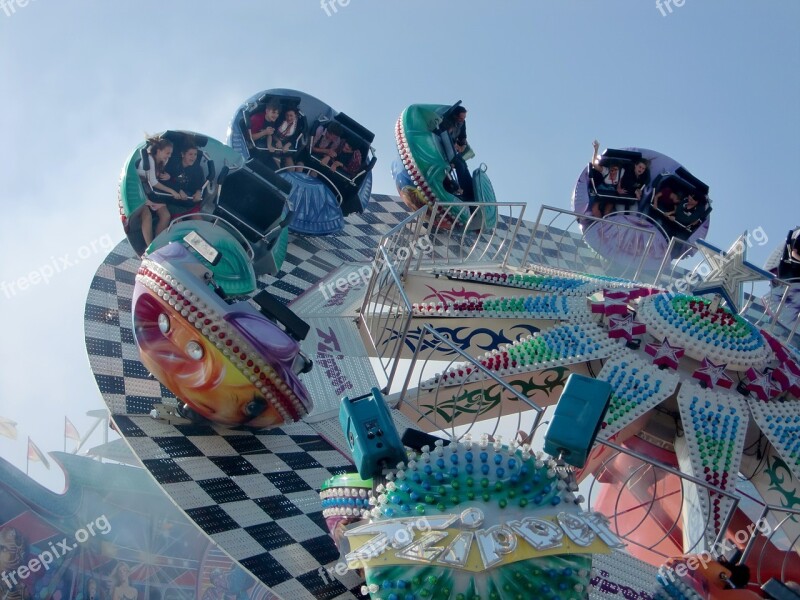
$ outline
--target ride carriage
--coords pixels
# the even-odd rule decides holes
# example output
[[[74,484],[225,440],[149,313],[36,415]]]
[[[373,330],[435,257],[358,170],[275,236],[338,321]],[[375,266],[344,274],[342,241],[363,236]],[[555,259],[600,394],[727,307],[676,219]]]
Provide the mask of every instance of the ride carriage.
[[[307,94],[293,90],[275,89],[261,92],[251,97],[237,109],[229,127],[228,143],[247,159],[255,159],[289,184],[288,202],[295,214],[289,230],[297,233],[316,235],[335,233],[344,228],[344,217],[354,212],[362,212],[369,202],[372,186],[372,170],[377,160],[373,147],[374,134],[349,116],[335,110],[321,101]],[[287,142],[278,148],[271,138],[275,135],[257,138],[258,132],[253,130],[264,124],[260,116],[273,107],[278,115],[273,130],[284,121],[287,113],[294,112],[296,116],[294,131]],[[330,129],[337,131],[336,148],[341,156],[345,142],[350,145],[349,162],[340,166],[314,151],[314,144]]]
[[[405,204],[413,211],[428,205],[432,210],[436,203],[450,205],[449,209],[439,206],[435,221],[437,229],[449,229],[454,225],[472,230],[493,230],[497,223],[497,213],[495,193],[484,164],[470,173],[466,161],[475,156],[469,143],[459,152],[445,125],[461,107],[461,100],[452,105],[414,104],[405,109],[398,119],[395,129],[398,156],[392,164],[392,173],[400,196]]]
[[[168,140],[178,149],[194,146],[198,147],[197,167],[202,174],[203,180],[199,201],[189,198],[182,200],[149,185],[146,173],[155,167],[150,159],[147,142],[138,146],[126,162],[120,183],[119,204],[124,228],[129,241],[137,255],[144,255],[149,249],[155,249],[184,236],[193,226],[203,227],[206,235],[218,240],[235,238],[236,255],[244,252],[256,275],[277,273],[285,256],[288,234],[286,227],[293,217],[285,199],[290,186],[256,161],[247,161],[217,140],[194,132],[169,130],[155,137]],[[147,200],[157,205],[166,205],[170,212],[170,227],[154,237],[151,244],[147,245],[143,233],[142,214],[147,208]],[[212,233],[210,227],[197,224],[203,221],[217,231]],[[226,260],[235,255],[225,251]],[[179,159],[179,152],[174,152],[173,157]]]
[[[665,256],[672,238],[692,243],[707,236],[710,224],[711,202],[708,196],[710,187],[671,158],[651,150],[636,148],[608,149],[587,165],[579,177],[572,195],[572,211],[588,217],[579,219],[586,243],[600,255],[613,260],[619,265],[637,264],[642,260],[645,271],[656,271]],[[647,164],[646,171],[639,176],[638,194],[623,187],[639,163]],[[689,213],[681,212],[684,201],[692,194],[699,200],[699,207]],[[674,245],[672,258],[683,258],[691,253],[679,242]],[[658,201],[663,193],[671,197],[674,204],[666,207]]]

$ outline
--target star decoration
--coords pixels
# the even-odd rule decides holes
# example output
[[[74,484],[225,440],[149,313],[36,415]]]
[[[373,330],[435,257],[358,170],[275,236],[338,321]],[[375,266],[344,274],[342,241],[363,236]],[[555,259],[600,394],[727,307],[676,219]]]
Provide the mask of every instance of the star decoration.
[[[800,369],[795,362],[790,361],[783,364],[772,372],[772,379],[780,385],[783,391],[787,391],[797,398],[800,398]]]
[[[631,289],[628,295],[628,299],[634,299],[648,296],[652,294],[659,293],[659,290],[652,288],[640,287],[636,287]]]
[[[624,337],[628,342],[632,341],[634,336],[643,334],[646,330],[645,324],[634,320],[633,314],[629,314],[621,318],[613,318],[609,319],[609,330],[608,334],[610,338],[619,338]]]
[[[626,293],[622,292],[622,297],[617,295],[621,292],[616,292],[613,297],[605,293],[603,302],[593,303],[592,302],[591,309],[593,313],[601,313],[607,316],[616,314],[617,315],[624,315],[628,313],[628,298]]]
[[[783,363],[791,359],[791,355],[788,349],[779,341],[763,329],[760,332],[780,362]]]
[[[750,381],[746,386],[747,390],[754,392],[759,399],[766,402],[776,397],[781,391],[780,386],[772,379],[772,373],[758,371],[752,367],[746,371],[747,376]]]
[[[654,357],[653,364],[660,366],[664,365],[673,369],[677,369],[679,359],[683,356],[685,352],[684,348],[671,345],[666,337],[662,343],[650,343],[645,346],[645,352]]]
[[[707,387],[712,389],[716,386],[720,386],[726,388],[731,388],[734,382],[725,372],[727,364],[716,365],[707,358],[704,358],[700,368],[695,371],[692,376],[697,379]]]
[[[732,311],[736,313],[743,298],[743,283],[753,281],[770,280],[775,277],[766,271],[746,261],[747,231],[738,238],[726,253],[703,240],[697,240],[696,245],[710,267],[711,271],[705,278],[692,288],[692,293],[698,295],[718,293],[725,299]]]
[[[629,292],[624,290],[617,290],[603,289],[603,295],[605,299],[622,299],[627,300],[629,297]]]

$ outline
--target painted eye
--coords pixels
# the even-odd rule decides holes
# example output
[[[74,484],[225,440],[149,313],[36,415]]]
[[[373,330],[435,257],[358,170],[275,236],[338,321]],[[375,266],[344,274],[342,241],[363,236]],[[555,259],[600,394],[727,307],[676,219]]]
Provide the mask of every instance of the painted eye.
[[[266,407],[266,400],[260,397],[254,397],[244,408],[244,412],[246,416],[250,418],[254,418],[260,415],[264,411]]]
[[[204,357],[204,352],[202,346],[198,342],[194,341],[189,341],[186,345],[185,349],[188,356],[195,360],[200,360]]]
[[[160,331],[165,335],[170,329],[170,322],[168,317],[165,313],[161,313],[158,317],[158,326]]]

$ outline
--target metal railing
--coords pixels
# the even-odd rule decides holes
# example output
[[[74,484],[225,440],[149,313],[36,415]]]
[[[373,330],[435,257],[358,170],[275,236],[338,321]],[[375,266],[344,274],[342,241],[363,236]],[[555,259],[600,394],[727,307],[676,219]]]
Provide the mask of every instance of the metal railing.
[[[425,429],[441,431],[452,440],[460,439],[477,425],[491,419],[495,424],[479,432],[497,436],[501,425],[511,431],[523,431],[532,434],[538,426],[544,413],[544,408],[495,375],[467,354],[452,341],[428,324],[421,326],[422,333],[415,341],[415,350],[399,398],[398,408],[402,405],[418,417],[417,422],[425,421]],[[488,378],[452,386],[444,386],[442,378],[429,384],[425,382],[433,371],[443,372],[462,362],[469,363],[473,369]],[[533,411],[532,420],[526,417],[527,411]],[[410,392],[412,382],[416,384]],[[441,359],[450,356],[445,362]]]
[[[524,218],[526,203],[503,202],[495,203],[460,202],[436,202],[425,218],[425,225],[433,246],[431,253],[419,258],[416,264],[417,269],[446,265],[450,266],[477,263],[488,266],[513,266],[515,257],[520,266],[524,244],[518,240],[530,232]]]
[[[387,382],[384,389],[388,391],[395,376],[412,316],[412,306],[403,288],[398,270],[394,258],[381,246],[378,253],[360,313],[359,321],[374,348],[382,370]]]
[[[637,280],[642,272],[655,236],[659,234],[654,230],[630,224],[615,222],[545,205],[541,205],[528,246],[524,252],[525,265],[532,263],[550,267],[599,275],[612,274],[616,276]],[[635,253],[639,258],[628,265],[623,265],[618,261],[619,255],[604,257],[597,253],[586,240],[586,234],[594,228],[602,228],[601,235],[610,238],[621,239],[624,232],[642,234],[645,245]],[[608,231],[613,231],[614,235],[608,235]]]
[[[611,529],[627,543],[652,553],[648,562],[658,563],[658,559],[673,556],[656,548],[681,531],[684,554],[695,553],[718,547],[722,541],[739,503],[739,497],[733,492],[726,491],[645,455],[607,440],[598,438],[596,444],[609,448],[612,452],[593,473],[595,477],[590,486],[587,501],[588,509],[592,510],[595,492],[604,488],[603,480],[607,478],[619,486],[612,515],[608,515]],[[719,528],[715,528],[716,537],[712,543],[706,537],[712,512],[708,510],[701,528],[697,527],[692,532],[685,527],[684,500],[692,493],[688,490],[687,485],[694,485],[697,492],[708,494],[706,507],[710,507],[714,498],[727,498],[732,502]],[[617,459],[631,458],[634,464],[616,465]],[[675,499],[680,507],[677,512],[671,514],[666,505],[675,505]],[[636,523],[625,530],[623,520],[627,521],[630,516]],[[653,530],[653,523],[658,523],[658,530]],[[670,480],[673,486],[679,482],[679,489],[670,486]],[[647,543],[642,542],[643,537],[648,537]],[[659,506],[659,501],[668,501]]]
[[[789,581],[789,575],[798,576],[800,560],[800,533],[793,536],[785,534],[784,529],[788,521],[800,524],[800,509],[789,508],[772,505],[764,505],[759,518],[756,522],[757,526],[750,531],[750,536],[739,560],[740,564],[746,563],[754,551],[758,551],[758,556],[755,570],[751,570],[751,585],[762,585],[774,574],[766,575],[767,565],[774,569],[778,564],[778,558],[775,551],[769,552],[771,547],[784,553],[779,566],[779,579],[784,582]],[[795,563],[793,572],[789,571],[790,563],[793,559]],[[761,531],[766,524],[768,532]],[[760,548],[756,549],[760,541]]]
[[[765,309],[764,314],[772,317],[766,325],[767,330],[777,338],[786,343],[798,346],[800,341],[796,338],[800,324],[800,312],[795,313],[797,306],[793,306],[789,301],[792,293],[800,295],[800,281],[793,279],[789,280],[775,279],[771,282],[774,287],[761,301]],[[780,300],[776,307],[769,306],[769,297],[780,295]]]

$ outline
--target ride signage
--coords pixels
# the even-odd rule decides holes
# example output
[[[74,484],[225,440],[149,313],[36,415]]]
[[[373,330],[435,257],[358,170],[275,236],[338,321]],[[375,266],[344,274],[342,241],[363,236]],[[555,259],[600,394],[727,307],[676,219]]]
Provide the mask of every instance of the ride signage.
[[[472,506],[456,514],[447,514],[418,518],[395,518],[354,527],[345,533],[353,550],[346,555],[348,567],[352,569],[393,565],[427,564],[478,572],[524,560],[550,555],[607,553],[624,545],[609,528],[605,517],[598,513],[586,513],[579,510],[563,510],[554,515],[539,511],[532,516],[529,511],[525,516],[506,513],[492,525],[485,527],[485,511],[492,511],[497,518],[497,508],[490,506],[480,508]]]

